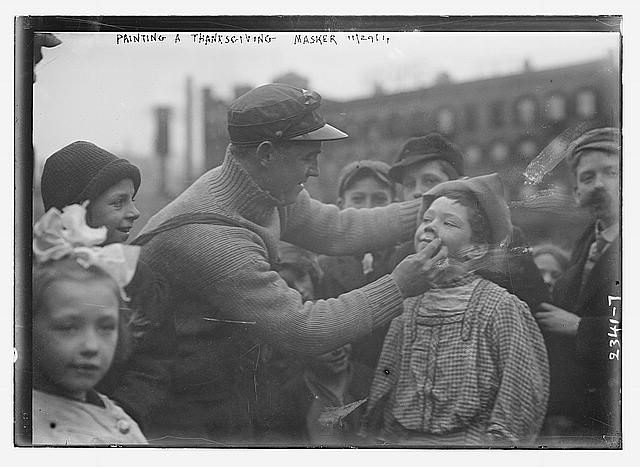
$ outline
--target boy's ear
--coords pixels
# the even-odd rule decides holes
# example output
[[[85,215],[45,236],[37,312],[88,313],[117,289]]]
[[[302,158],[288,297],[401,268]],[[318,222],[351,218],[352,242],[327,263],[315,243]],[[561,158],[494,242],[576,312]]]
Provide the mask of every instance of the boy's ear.
[[[261,166],[266,166],[273,158],[275,152],[275,148],[272,142],[268,141],[264,141],[260,143],[256,149],[256,162]]]

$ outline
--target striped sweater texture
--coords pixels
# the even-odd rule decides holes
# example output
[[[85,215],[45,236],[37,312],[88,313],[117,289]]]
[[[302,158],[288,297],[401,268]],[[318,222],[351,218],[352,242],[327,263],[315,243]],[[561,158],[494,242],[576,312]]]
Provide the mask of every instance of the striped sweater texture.
[[[277,243],[281,239],[321,254],[334,255],[349,255],[377,249],[410,239],[414,233],[419,200],[368,210],[340,209],[312,200],[306,190],[301,191],[296,204],[278,208],[277,201],[259,187],[229,152],[222,165],[206,173],[182,194],[152,218],[141,233],[148,232],[167,220],[184,213],[216,213],[235,219],[241,226],[192,224],[161,233],[143,247],[141,259],[166,278],[175,290],[182,290],[193,303],[184,310],[176,308],[177,336],[205,335],[213,322],[238,322],[247,324],[265,339],[297,353],[306,354],[320,354],[371,332],[373,328],[390,320],[402,312],[402,295],[389,274],[372,283],[334,299],[303,303],[299,294],[285,283],[273,269],[278,260]]]

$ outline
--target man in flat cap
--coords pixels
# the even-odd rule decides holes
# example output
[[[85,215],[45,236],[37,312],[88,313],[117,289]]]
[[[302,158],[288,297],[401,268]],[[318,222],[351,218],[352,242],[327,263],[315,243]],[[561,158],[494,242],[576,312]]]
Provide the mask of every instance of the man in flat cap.
[[[312,199],[303,186],[308,177],[319,176],[318,159],[324,141],[344,139],[348,135],[326,123],[317,111],[322,99],[318,93],[282,84],[268,84],[251,90],[234,101],[228,109],[228,129],[231,142],[222,165],[206,173],[149,221],[134,243],[143,245],[141,259],[171,286],[171,298],[166,305],[164,322],[150,324],[150,331],[133,356],[118,392],[113,395],[141,424],[148,438],[179,444],[227,443],[235,446],[253,442],[256,410],[261,388],[255,376],[262,341],[280,346],[286,351],[306,355],[319,355],[369,333],[401,313],[403,299],[420,293],[430,286],[439,269],[435,264],[446,256],[446,248],[437,252],[439,242],[406,259],[390,273],[365,286],[332,300],[303,303],[300,293],[288,287],[277,271],[280,239],[320,254],[344,255],[380,249],[399,240],[409,240],[415,229],[419,199],[385,208],[341,211]]]
[[[576,243],[568,269],[554,286],[553,304],[543,303],[536,317],[547,339],[551,370],[551,389],[546,435],[567,435],[585,447],[595,446],[620,447],[620,426],[621,317],[620,168],[620,131],[615,128],[597,128],[586,133],[574,141],[567,150],[567,160],[575,182],[574,193],[578,206],[589,209],[592,215],[592,222]]]

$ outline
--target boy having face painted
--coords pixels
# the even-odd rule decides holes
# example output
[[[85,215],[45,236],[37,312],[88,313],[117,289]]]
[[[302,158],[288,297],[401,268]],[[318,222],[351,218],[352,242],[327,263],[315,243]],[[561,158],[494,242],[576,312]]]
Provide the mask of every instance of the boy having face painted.
[[[545,412],[548,393],[548,370],[547,355],[541,333],[526,304],[497,285],[472,272],[489,264],[499,264],[504,259],[501,250],[507,244],[512,228],[501,182],[496,174],[485,176],[443,183],[424,195],[414,240],[415,250],[420,251],[435,240],[448,249],[448,262],[430,290],[419,297],[405,300],[405,313],[391,323],[376,370],[363,425],[364,432],[372,438],[396,444],[452,446],[531,445],[540,428]]]

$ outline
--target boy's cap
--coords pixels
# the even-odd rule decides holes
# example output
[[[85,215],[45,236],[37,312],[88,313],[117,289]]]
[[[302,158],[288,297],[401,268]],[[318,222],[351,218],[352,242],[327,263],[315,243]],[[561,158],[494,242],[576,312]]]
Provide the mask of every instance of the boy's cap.
[[[432,133],[426,136],[411,138],[403,146],[389,172],[390,177],[397,182],[401,184],[404,169],[408,166],[420,162],[424,162],[432,160],[442,160],[450,164],[460,177],[464,175],[464,165],[462,153],[449,141],[438,133]]]
[[[245,145],[258,144],[264,141],[302,140],[303,141],[321,141],[336,140],[346,138],[347,134],[326,123],[317,110],[321,103],[321,96],[316,92],[298,88],[286,84],[274,83],[258,87],[244,94],[231,103],[227,113],[228,121],[228,130],[231,142],[237,145]]]
[[[125,159],[120,158],[90,142],[82,141],[77,141],[62,148],[50,156],[45,162],[41,180],[41,188],[43,203],[46,211],[53,207],[60,210],[67,205],[81,203],[86,200],[92,201],[109,188],[124,179],[132,179],[134,187],[134,195],[138,191],[141,181],[139,169]]]
[[[372,160],[361,160],[352,162],[346,165],[340,172],[338,178],[338,196],[341,197],[348,188],[354,179],[359,176],[371,176],[378,180],[385,185],[389,186],[392,192],[395,192],[395,182],[390,179],[389,174],[390,166],[384,162]]]
[[[573,141],[566,150],[567,156],[566,160],[572,170],[576,169],[582,152],[588,150],[595,150],[609,153],[613,155],[619,155],[621,146],[621,134],[618,128],[606,127],[593,129],[585,133]]]
[[[435,199],[450,191],[466,191],[474,195],[487,218],[491,229],[491,240],[494,245],[506,245],[510,239],[512,228],[510,212],[504,196],[504,187],[500,178],[497,173],[487,175],[449,181],[441,183],[423,195],[422,204],[418,218],[420,222],[424,213]]]

